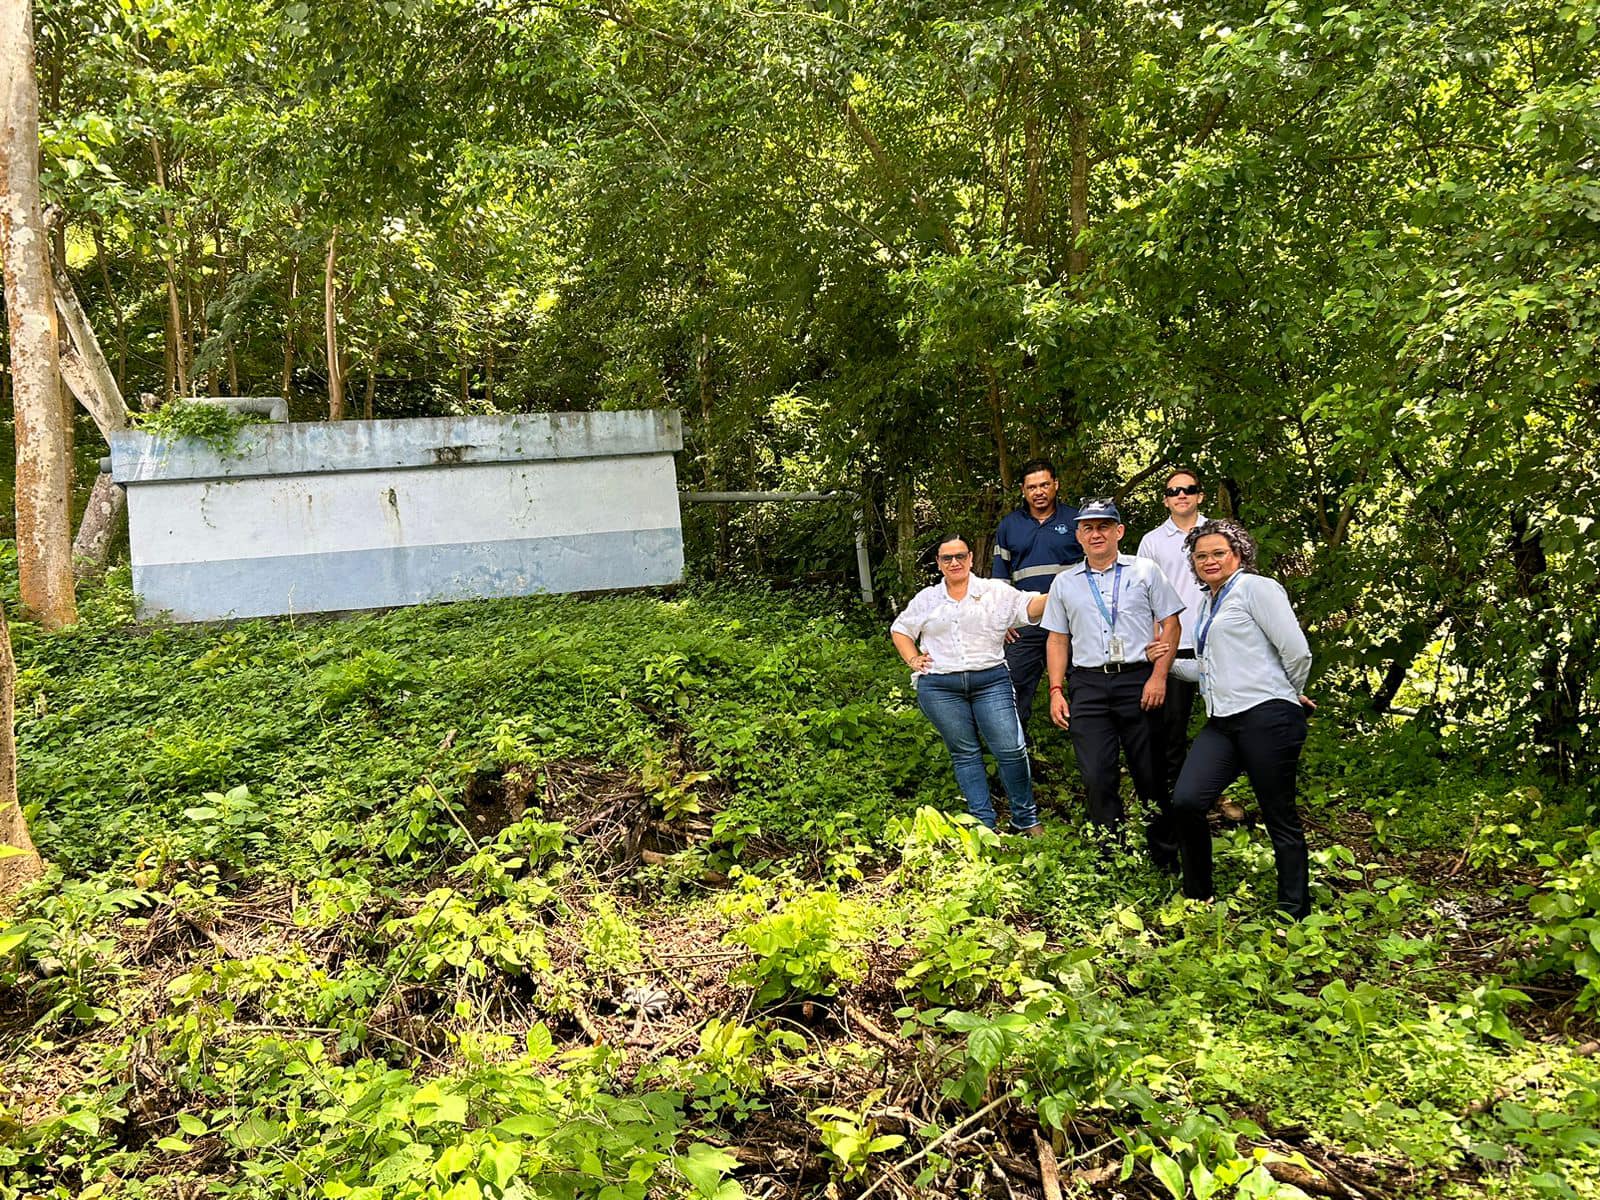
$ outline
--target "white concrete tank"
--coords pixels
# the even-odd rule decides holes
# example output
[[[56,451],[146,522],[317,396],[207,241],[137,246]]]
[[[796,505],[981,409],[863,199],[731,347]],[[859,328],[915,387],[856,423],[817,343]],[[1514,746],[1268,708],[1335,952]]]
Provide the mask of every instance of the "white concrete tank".
[[[683,542],[673,454],[682,447],[680,414],[674,409],[248,425],[228,452],[194,439],[170,439],[137,431],[112,436],[112,480],[127,489],[134,588],[140,615],[194,621],[397,606],[435,601],[655,586],[681,581]]]

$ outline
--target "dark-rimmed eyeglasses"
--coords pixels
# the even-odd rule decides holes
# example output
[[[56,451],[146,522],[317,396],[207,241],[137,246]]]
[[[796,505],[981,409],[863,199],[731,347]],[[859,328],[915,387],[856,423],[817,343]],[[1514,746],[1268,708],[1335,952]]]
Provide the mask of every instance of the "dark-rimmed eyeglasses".
[[[1166,497],[1175,497],[1181,495],[1199,495],[1202,491],[1201,485],[1184,485],[1168,486],[1163,490]]]
[[[970,552],[962,552],[953,554],[939,554],[936,558],[941,565],[953,565],[967,560],[970,556]]]

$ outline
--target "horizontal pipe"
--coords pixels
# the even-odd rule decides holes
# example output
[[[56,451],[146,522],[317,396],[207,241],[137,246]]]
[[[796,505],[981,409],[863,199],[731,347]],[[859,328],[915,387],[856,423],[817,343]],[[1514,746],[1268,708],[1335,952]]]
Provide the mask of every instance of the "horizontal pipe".
[[[813,492],[770,492],[740,491],[736,492],[680,492],[680,500],[690,503],[741,503],[838,501],[855,500],[854,495],[839,491]]]

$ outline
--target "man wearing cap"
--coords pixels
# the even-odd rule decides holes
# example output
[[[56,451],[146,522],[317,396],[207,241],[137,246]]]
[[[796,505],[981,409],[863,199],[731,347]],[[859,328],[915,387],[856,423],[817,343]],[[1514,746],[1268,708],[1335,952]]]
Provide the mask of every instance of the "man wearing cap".
[[[1176,659],[1194,659],[1193,631],[1204,591],[1195,577],[1184,543],[1189,531],[1206,520],[1199,507],[1205,498],[1198,472],[1182,466],[1171,471],[1165,481],[1163,502],[1170,515],[1166,522],[1145,534],[1138,545],[1137,556],[1155,562],[1185,605]],[[1161,745],[1167,788],[1174,787],[1189,747],[1188,729],[1198,687],[1174,674],[1169,676],[1165,700],[1161,712]]]
[[[991,578],[1009,581],[1017,590],[1045,595],[1058,574],[1084,558],[1076,536],[1077,509],[1058,501],[1059,483],[1054,465],[1048,459],[1036,458],[1023,464],[1021,471],[1023,505],[1002,518],[996,532]],[[1045,668],[1046,631],[1035,624],[1010,631],[1003,651],[1014,687],[1017,711],[1024,730],[1027,726],[1039,682]]]
[[[1120,794],[1119,749],[1125,757],[1138,796],[1156,810],[1146,834],[1151,857],[1161,869],[1177,869],[1177,846],[1170,820],[1170,788],[1158,752],[1160,711],[1165,697],[1171,652],[1151,663],[1145,647],[1154,640],[1177,646],[1184,603],[1157,566],[1149,560],[1118,553],[1124,527],[1114,500],[1087,500],[1079,510],[1076,535],[1086,555],[1084,563],[1058,574],[1051,586],[1042,623],[1047,631],[1047,671],[1052,721],[1069,731],[1085,785],[1090,822],[1103,828],[1119,828],[1125,815]]]

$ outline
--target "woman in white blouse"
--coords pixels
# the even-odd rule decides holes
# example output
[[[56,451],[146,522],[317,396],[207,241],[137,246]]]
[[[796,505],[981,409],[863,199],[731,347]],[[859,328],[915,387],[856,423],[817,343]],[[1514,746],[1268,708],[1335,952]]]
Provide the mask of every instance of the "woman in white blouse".
[[[957,782],[972,816],[992,829],[998,820],[989,793],[979,736],[995,758],[1008,799],[1012,829],[1030,836],[1042,835],[1033,796],[1030,766],[1015,703],[1015,692],[1004,659],[1004,637],[1010,629],[1038,622],[1045,608],[1045,594],[1022,592],[1005,582],[973,576],[971,546],[962,536],[950,536],[938,544],[937,559],[942,581],[919,592],[891,625],[891,637],[902,658],[912,670],[919,708],[933,723],[949,750]]]
[[[1276,859],[1278,908],[1297,918],[1310,913],[1307,844],[1296,807],[1298,762],[1307,733],[1307,712],[1316,706],[1304,693],[1313,657],[1282,585],[1254,573],[1256,544],[1242,525],[1230,520],[1213,520],[1194,528],[1185,540],[1191,566],[1205,592],[1196,616],[1194,660],[1175,660],[1172,673],[1199,683],[1209,718],[1185,758],[1171,801],[1179,831],[1184,895],[1200,900],[1212,897],[1212,845],[1205,814],[1242,771],[1248,778],[1261,808]]]

